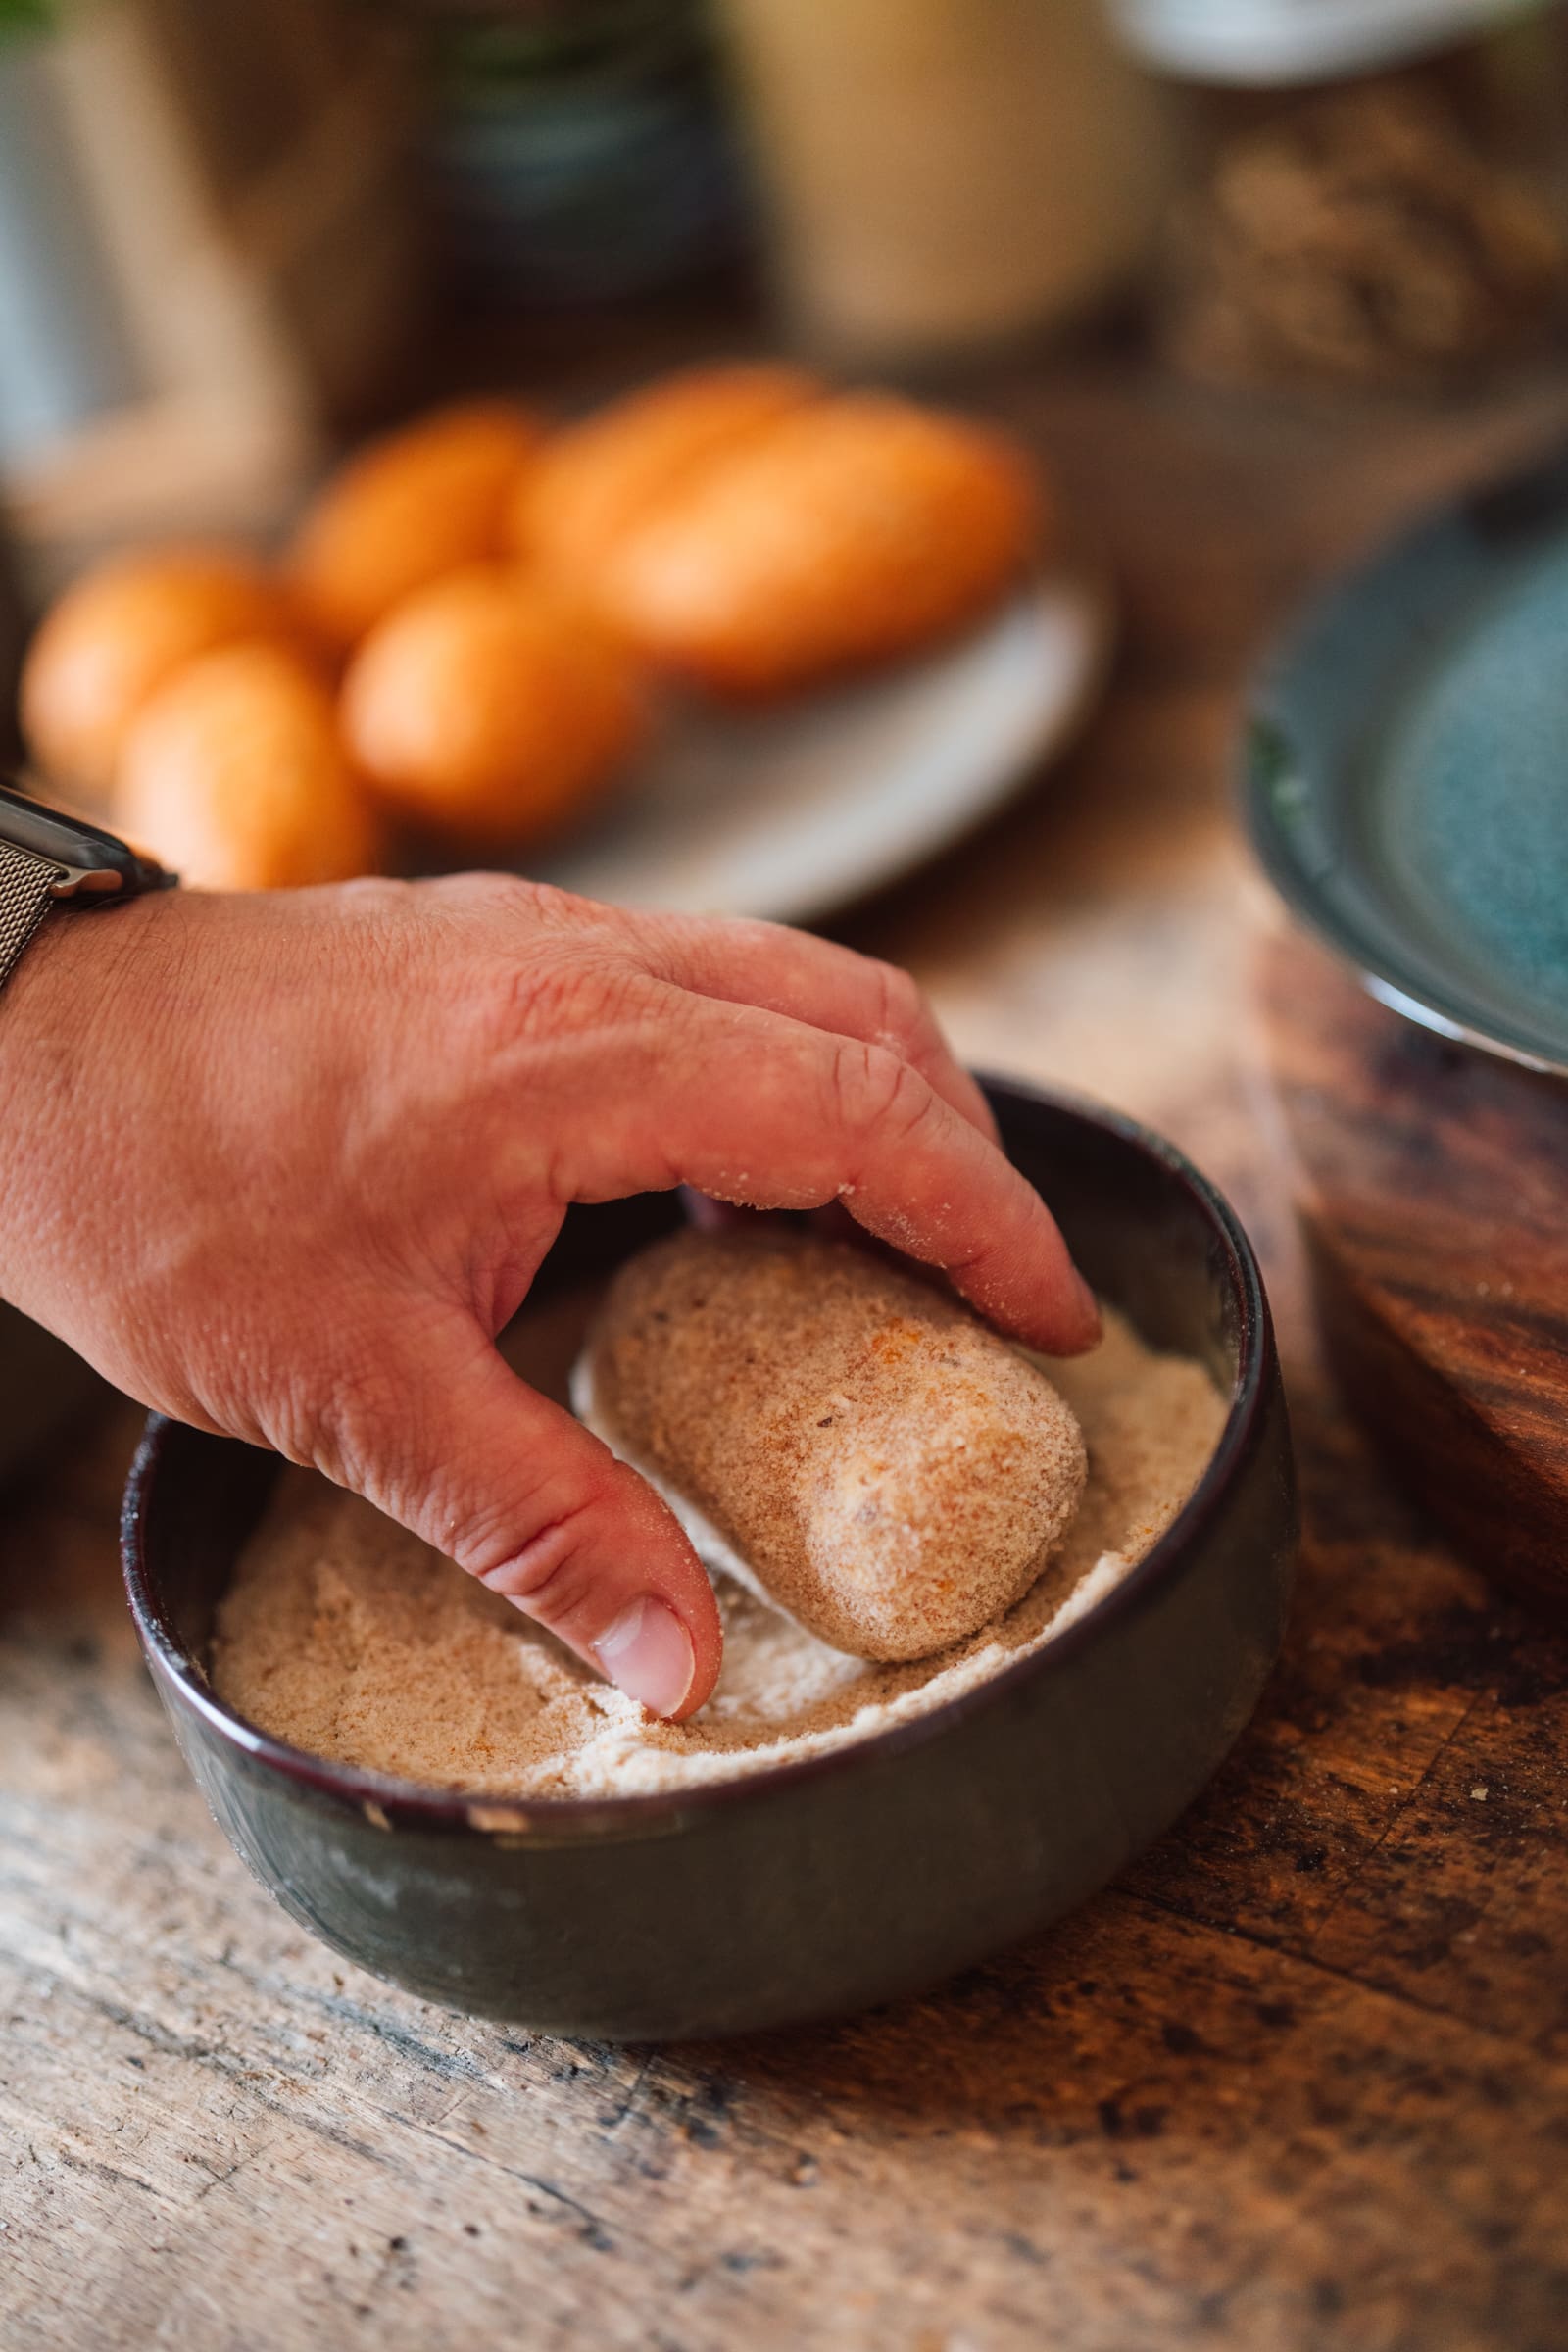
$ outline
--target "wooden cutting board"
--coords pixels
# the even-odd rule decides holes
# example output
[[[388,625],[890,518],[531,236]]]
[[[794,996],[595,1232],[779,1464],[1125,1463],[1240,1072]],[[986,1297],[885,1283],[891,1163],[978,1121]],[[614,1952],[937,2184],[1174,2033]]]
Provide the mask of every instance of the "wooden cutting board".
[[[1298,1201],[1327,1355],[1346,1399],[1450,1539],[1483,1572],[1559,1612],[1568,1612],[1568,1086],[1442,1040],[1380,1005],[1315,945],[1284,933],[1260,949],[1260,990],[1272,1074],[1297,1166]]]

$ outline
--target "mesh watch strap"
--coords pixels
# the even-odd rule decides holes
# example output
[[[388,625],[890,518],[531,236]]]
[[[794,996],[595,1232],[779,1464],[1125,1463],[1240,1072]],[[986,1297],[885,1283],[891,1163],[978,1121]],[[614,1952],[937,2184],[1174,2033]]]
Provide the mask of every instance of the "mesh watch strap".
[[[61,866],[8,844],[0,843],[0,989],[4,986],[52,905],[52,889],[62,876]]]

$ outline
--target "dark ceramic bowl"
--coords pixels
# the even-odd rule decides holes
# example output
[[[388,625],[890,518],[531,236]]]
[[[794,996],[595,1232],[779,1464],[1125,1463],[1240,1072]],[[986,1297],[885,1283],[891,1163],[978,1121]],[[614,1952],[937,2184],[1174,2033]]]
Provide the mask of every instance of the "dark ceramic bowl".
[[[1297,1530],[1290,1440],[1268,1310],[1251,1249],[1226,1203],[1170,1146],[1116,1115],[996,1083],[989,1088],[1011,1158],[1048,1195],[1088,1276],[1156,1345],[1203,1359],[1232,1402],[1215,1457],[1173,1526],[1116,1591],[1049,1645],[941,1708],[860,1743],[770,1772],[660,1795],[483,1803],[316,1759],[258,1731],[216,1698],[202,1669],[215,1607],[275,1473],[270,1455],[156,1418],[150,1423],[126,1494],[122,1544],[130,1601],[146,1655],[182,1750],[219,1822],[248,1865],[293,1915],[357,1963],[449,2006],[560,2033],[633,2040],[712,2034],[838,2014],[924,1986],[1057,1918],[1105,1883],[1174,1819],[1212,1774],[1253,1707],[1281,1642]],[[581,1281],[673,1223],[677,1204],[661,1196],[573,1213],[540,1282]]]

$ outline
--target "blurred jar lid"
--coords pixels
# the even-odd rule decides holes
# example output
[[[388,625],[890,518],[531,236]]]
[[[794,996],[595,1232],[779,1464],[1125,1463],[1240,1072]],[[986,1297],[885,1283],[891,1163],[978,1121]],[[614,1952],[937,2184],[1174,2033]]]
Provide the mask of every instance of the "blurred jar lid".
[[[1324,80],[1410,59],[1456,42],[1479,37],[1505,23],[1542,10],[1546,0],[1111,0],[1112,10],[1128,41],[1149,64],[1190,79],[1264,86]]]

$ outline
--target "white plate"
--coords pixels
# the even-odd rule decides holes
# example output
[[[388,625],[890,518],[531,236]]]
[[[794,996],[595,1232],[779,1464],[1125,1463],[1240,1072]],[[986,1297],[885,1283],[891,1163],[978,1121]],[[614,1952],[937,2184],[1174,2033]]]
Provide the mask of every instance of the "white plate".
[[[799,923],[818,920],[920,864],[996,810],[1073,733],[1102,674],[1110,631],[1108,600],[1099,585],[1069,574],[1033,585],[971,637],[919,664],[779,713],[736,715],[685,708],[633,781],[592,829],[574,836],[529,873],[587,896],[650,909],[746,916]]]

